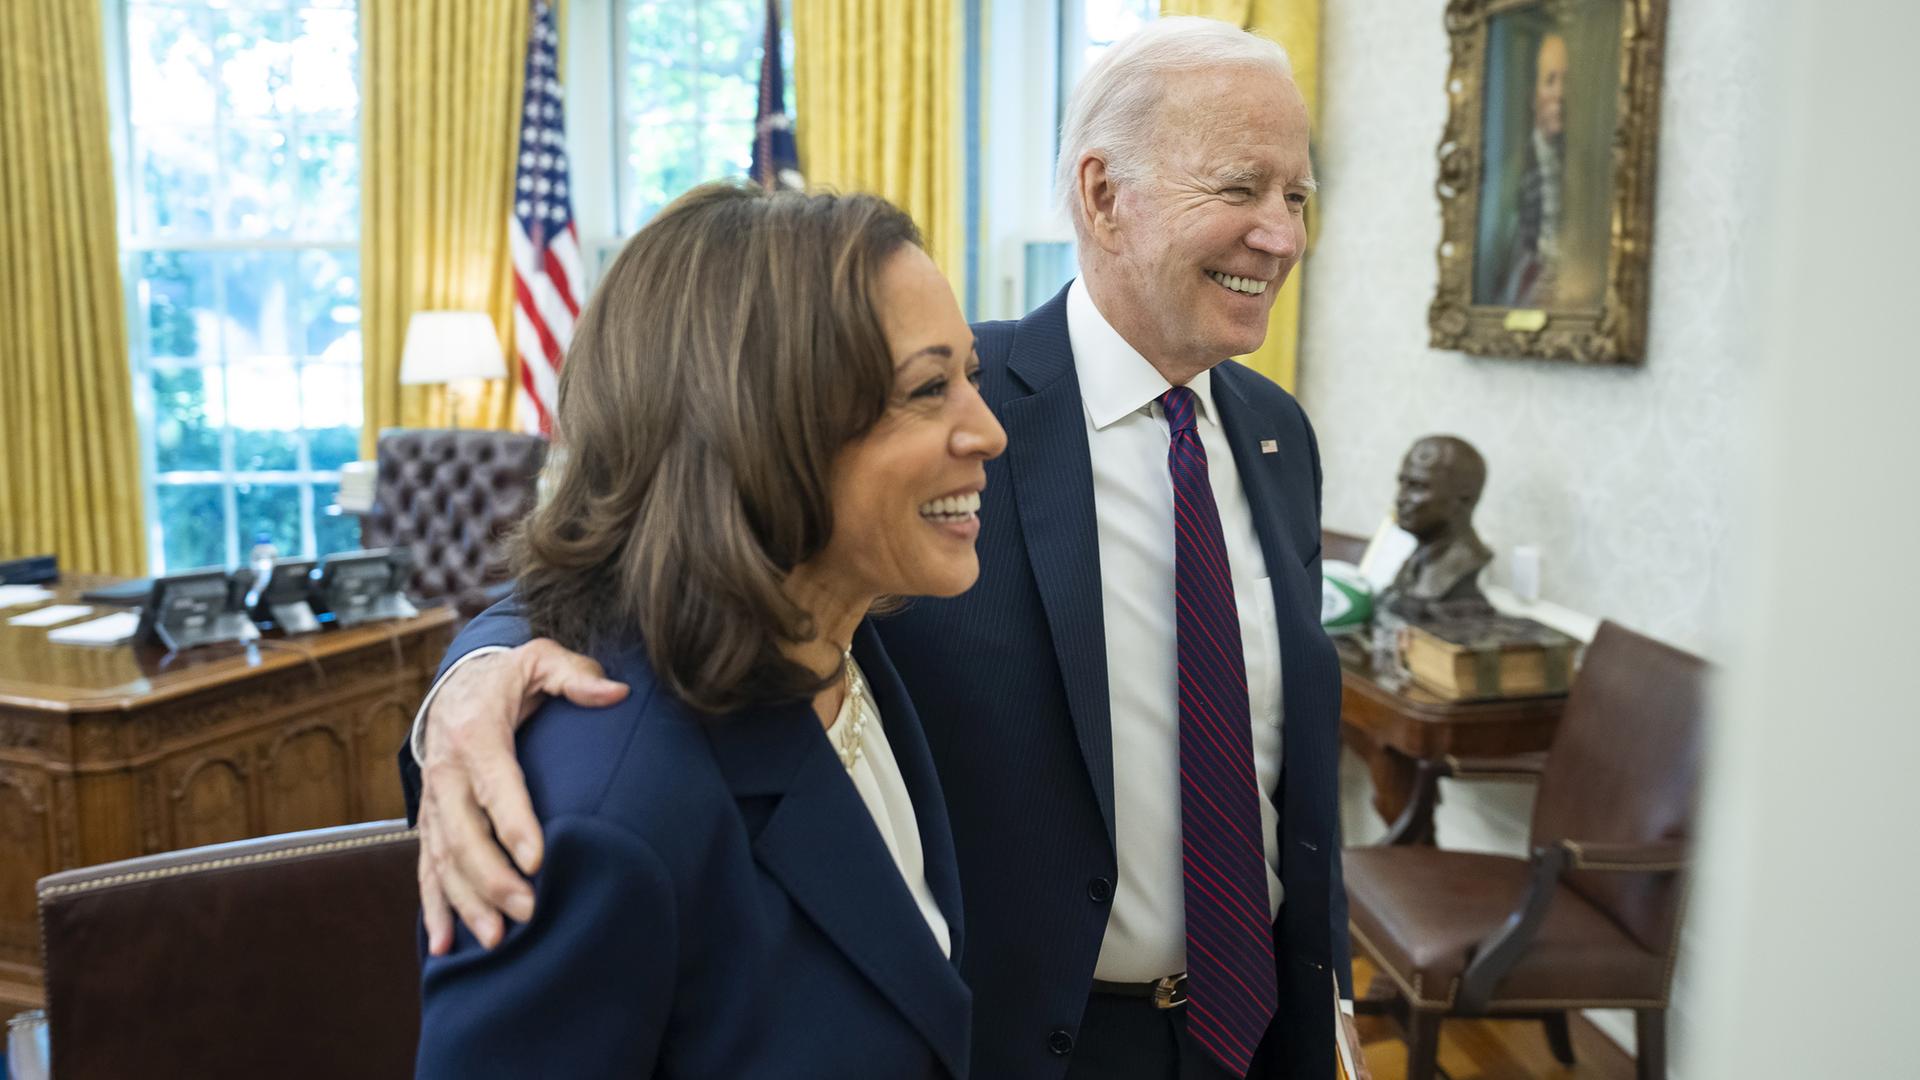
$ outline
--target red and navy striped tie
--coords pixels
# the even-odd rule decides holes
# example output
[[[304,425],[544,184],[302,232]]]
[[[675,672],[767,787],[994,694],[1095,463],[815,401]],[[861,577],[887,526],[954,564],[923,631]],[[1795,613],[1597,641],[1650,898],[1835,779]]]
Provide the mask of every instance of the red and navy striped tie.
[[[1179,740],[1185,915],[1188,955],[1188,1033],[1236,1076],[1244,1076],[1276,1009],[1277,989],[1258,785],[1254,768],[1245,658],[1229,565],[1204,449],[1196,425],[1196,399],[1189,387],[1174,387],[1160,398],[1171,429],[1169,460],[1175,511]]]

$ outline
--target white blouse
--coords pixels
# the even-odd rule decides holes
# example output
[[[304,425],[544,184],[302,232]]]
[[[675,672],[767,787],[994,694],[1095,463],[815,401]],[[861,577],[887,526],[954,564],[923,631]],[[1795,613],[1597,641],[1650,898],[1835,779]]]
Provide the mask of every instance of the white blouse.
[[[860,741],[861,753],[847,771],[943,954],[951,957],[950,928],[926,882],[924,856],[911,796],[886,737],[881,720],[869,693],[848,694],[826,735],[836,752],[841,752],[850,736],[853,708],[861,708]],[[853,677],[864,685],[866,680],[855,664]]]

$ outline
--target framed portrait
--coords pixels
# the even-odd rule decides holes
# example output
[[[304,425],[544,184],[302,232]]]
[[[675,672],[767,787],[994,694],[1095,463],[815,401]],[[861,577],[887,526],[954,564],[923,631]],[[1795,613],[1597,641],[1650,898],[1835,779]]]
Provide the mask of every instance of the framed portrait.
[[[1432,346],[1483,355],[1561,359],[1590,363],[1635,363],[1644,358],[1659,94],[1666,0],[1449,0],[1445,24],[1452,41],[1448,122],[1439,146],[1438,192],[1443,220],[1438,287],[1428,315]]]

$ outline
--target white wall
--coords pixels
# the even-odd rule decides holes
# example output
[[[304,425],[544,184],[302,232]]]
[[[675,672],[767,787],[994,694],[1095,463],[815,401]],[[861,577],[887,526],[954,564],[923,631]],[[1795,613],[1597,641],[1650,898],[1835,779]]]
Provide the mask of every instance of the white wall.
[[[1332,528],[1369,535],[1389,510],[1400,456],[1417,437],[1440,432],[1465,436],[1487,457],[1491,476],[1476,521],[1497,556],[1490,580],[1503,583],[1512,547],[1531,543],[1543,551],[1543,598],[1588,616],[1607,617],[1718,660],[1726,653],[1729,551],[1738,546],[1733,480],[1741,460],[1733,438],[1753,387],[1754,365],[1744,326],[1753,315],[1748,284],[1766,199],[1755,179],[1766,152],[1761,10],[1749,0],[1680,0],[1671,5],[1659,142],[1648,355],[1640,367],[1590,368],[1562,362],[1479,358],[1427,348],[1426,310],[1435,290],[1440,230],[1434,154],[1445,120],[1449,42],[1438,5],[1420,0],[1341,0],[1325,7],[1322,48],[1323,114],[1316,149],[1323,229],[1307,264],[1300,395],[1318,430],[1326,472],[1325,521]],[[1524,854],[1532,791],[1525,785],[1446,783],[1438,823],[1446,847]],[[1342,774],[1349,842],[1368,842],[1380,832],[1365,771],[1350,757]],[[1620,1013],[1595,1016],[1607,1032],[1630,1045],[1631,1017]],[[1691,949],[1683,950],[1680,983],[1686,983]]]
[[[1908,0],[1863,0],[1837,5],[1799,1],[1776,9],[1783,56],[1763,106],[1774,119],[1766,175],[1780,178],[1766,193],[1756,261],[1764,270],[1749,340],[1766,378],[1746,444],[1749,467],[1736,527],[1752,539],[1733,591],[1742,599],[1711,755],[1688,1011],[1694,1036],[1681,1062],[1689,1080],[1914,1077],[1912,1034],[1920,942],[1913,915],[1920,884],[1909,823],[1920,816],[1920,712],[1913,699],[1920,587],[1912,568],[1920,515],[1911,463],[1920,458],[1920,378],[1913,341],[1920,217],[1911,182],[1920,169],[1920,139],[1913,124],[1886,124],[1889,103],[1912,101],[1912,42],[1920,38],[1920,10]],[[1858,584],[1861,603],[1843,610],[1837,580]]]

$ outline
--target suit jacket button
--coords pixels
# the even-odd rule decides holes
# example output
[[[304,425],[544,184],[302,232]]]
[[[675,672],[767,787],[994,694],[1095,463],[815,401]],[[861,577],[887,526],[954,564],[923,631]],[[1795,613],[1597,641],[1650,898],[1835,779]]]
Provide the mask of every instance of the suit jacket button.
[[[1104,903],[1110,900],[1113,894],[1113,886],[1110,880],[1101,876],[1095,876],[1088,882],[1088,896],[1094,903]]]
[[[1048,1035],[1047,1043],[1049,1051],[1058,1056],[1067,1056],[1073,1051],[1074,1040],[1071,1034],[1064,1029],[1056,1029]]]

